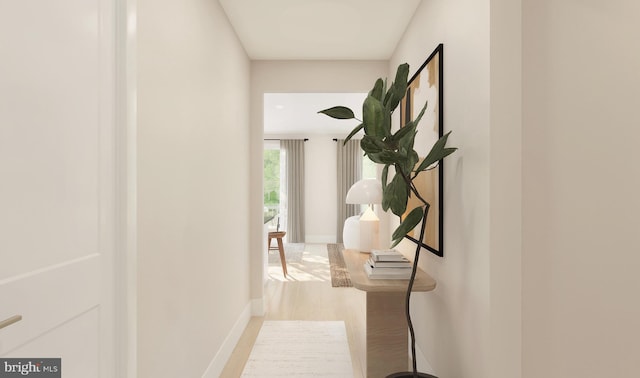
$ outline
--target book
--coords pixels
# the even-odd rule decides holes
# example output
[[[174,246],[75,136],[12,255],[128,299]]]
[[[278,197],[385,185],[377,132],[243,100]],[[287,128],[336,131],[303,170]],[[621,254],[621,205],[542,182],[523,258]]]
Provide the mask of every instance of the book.
[[[369,268],[368,267],[368,272],[372,274],[394,274],[403,275],[411,272],[411,266],[407,267],[377,267],[373,266],[370,264],[365,263]]]
[[[396,250],[394,249],[386,249],[382,250],[378,249],[372,249],[371,252],[372,254],[377,255],[397,255],[400,253]]]
[[[395,250],[371,250],[371,256],[374,261],[402,261],[407,260],[402,254]]]
[[[376,268],[380,267],[393,268],[412,268],[412,264],[411,261],[405,258],[403,260],[385,261],[384,260],[378,261],[373,259],[371,256],[367,261],[371,266]]]
[[[364,265],[365,272],[366,272],[369,279],[409,279],[411,275],[412,269],[400,268],[376,268],[365,262]]]

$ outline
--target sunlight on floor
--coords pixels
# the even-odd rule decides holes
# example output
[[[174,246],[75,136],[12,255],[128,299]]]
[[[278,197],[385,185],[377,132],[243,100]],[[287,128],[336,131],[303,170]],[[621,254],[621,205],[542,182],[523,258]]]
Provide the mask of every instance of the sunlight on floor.
[[[305,244],[301,262],[287,262],[288,277],[284,278],[279,258],[275,261],[270,262],[268,268],[268,278],[272,280],[287,282],[293,281],[330,282],[331,278],[327,253],[326,244]],[[271,251],[270,253],[277,253],[277,251]]]

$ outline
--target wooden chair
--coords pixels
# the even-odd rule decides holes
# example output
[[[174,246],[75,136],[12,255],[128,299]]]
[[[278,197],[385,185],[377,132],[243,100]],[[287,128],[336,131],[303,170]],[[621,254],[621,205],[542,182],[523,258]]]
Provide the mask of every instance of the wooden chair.
[[[274,232],[268,232],[268,252],[271,250],[279,250],[279,252],[283,273],[286,278],[287,272],[286,262],[283,244],[282,238],[286,235],[286,231],[276,231]],[[277,239],[277,247],[271,247],[271,242],[273,238]]]

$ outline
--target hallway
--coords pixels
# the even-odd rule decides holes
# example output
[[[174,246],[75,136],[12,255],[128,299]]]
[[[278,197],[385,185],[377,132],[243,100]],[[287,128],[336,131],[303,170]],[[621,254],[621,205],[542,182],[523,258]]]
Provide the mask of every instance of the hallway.
[[[365,360],[365,293],[353,288],[333,288],[331,284],[326,244],[306,244],[301,262],[288,263],[289,278],[284,280],[279,261],[269,263],[269,278],[265,287],[265,317],[252,317],[221,376],[225,378],[234,378],[240,376],[262,324],[266,320],[318,320],[322,321],[341,320],[345,322],[354,372],[353,376],[357,378],[363,377],[363,368]]]
[[[443,257],[424,252],[419,266],[437,281],[437,289],[412,304],[419,357],[440,377],[511,378],[640,377],[640,301],[634,299],[640,289],[638,239],[640,204],[639,140],[640,50],[637,46],[639,1],[471,0],[436,1],[420,0],[309,0],[193,0],[160,2],[149,0],[3,1],[0,6],[0,188],[0,320],[23,318],[0,330],[0,357],[37,359],[55,355],[62,360],[65,378],[214,378],[239,375],[261,324],[268,319],[345,320],[355,371],[363,370],[364,292],[330,286],[324,267],[325,245],[311,245],[302,265],[291,264],[292,280],[283,280],[278,261],[270,271],[268,285],[263,286],[263,166],[265,93],[368,93],[377,77],[392,80],[397,65],[408,63],[413,74],[438,44],[444,45],[442,120],[458,151],[443,167]],[[397,218],[380,216],[380,242],[388,243]],[[327,141],[312,152],[320,157],[333,155],[334,141]],[[332,232],[313,235],[318,243],[330,240]],[[413,253],[411,244],[397,246],[402,253]],[[399,129],[399,117],[392,117],[391,130]],[[297,138],[314,138],[310,130]]]

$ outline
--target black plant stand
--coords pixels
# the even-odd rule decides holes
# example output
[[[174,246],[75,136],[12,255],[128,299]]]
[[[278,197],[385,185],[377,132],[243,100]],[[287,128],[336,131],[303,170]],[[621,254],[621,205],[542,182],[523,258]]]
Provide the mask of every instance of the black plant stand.
[[[401,372],[399,373],[395,373],[387,376],[387,378],[414,378],[414,376],[412,372]],[[416,377],[423,378],[436,378],[438,377],[429,374],[423,373],[417,373]]]

